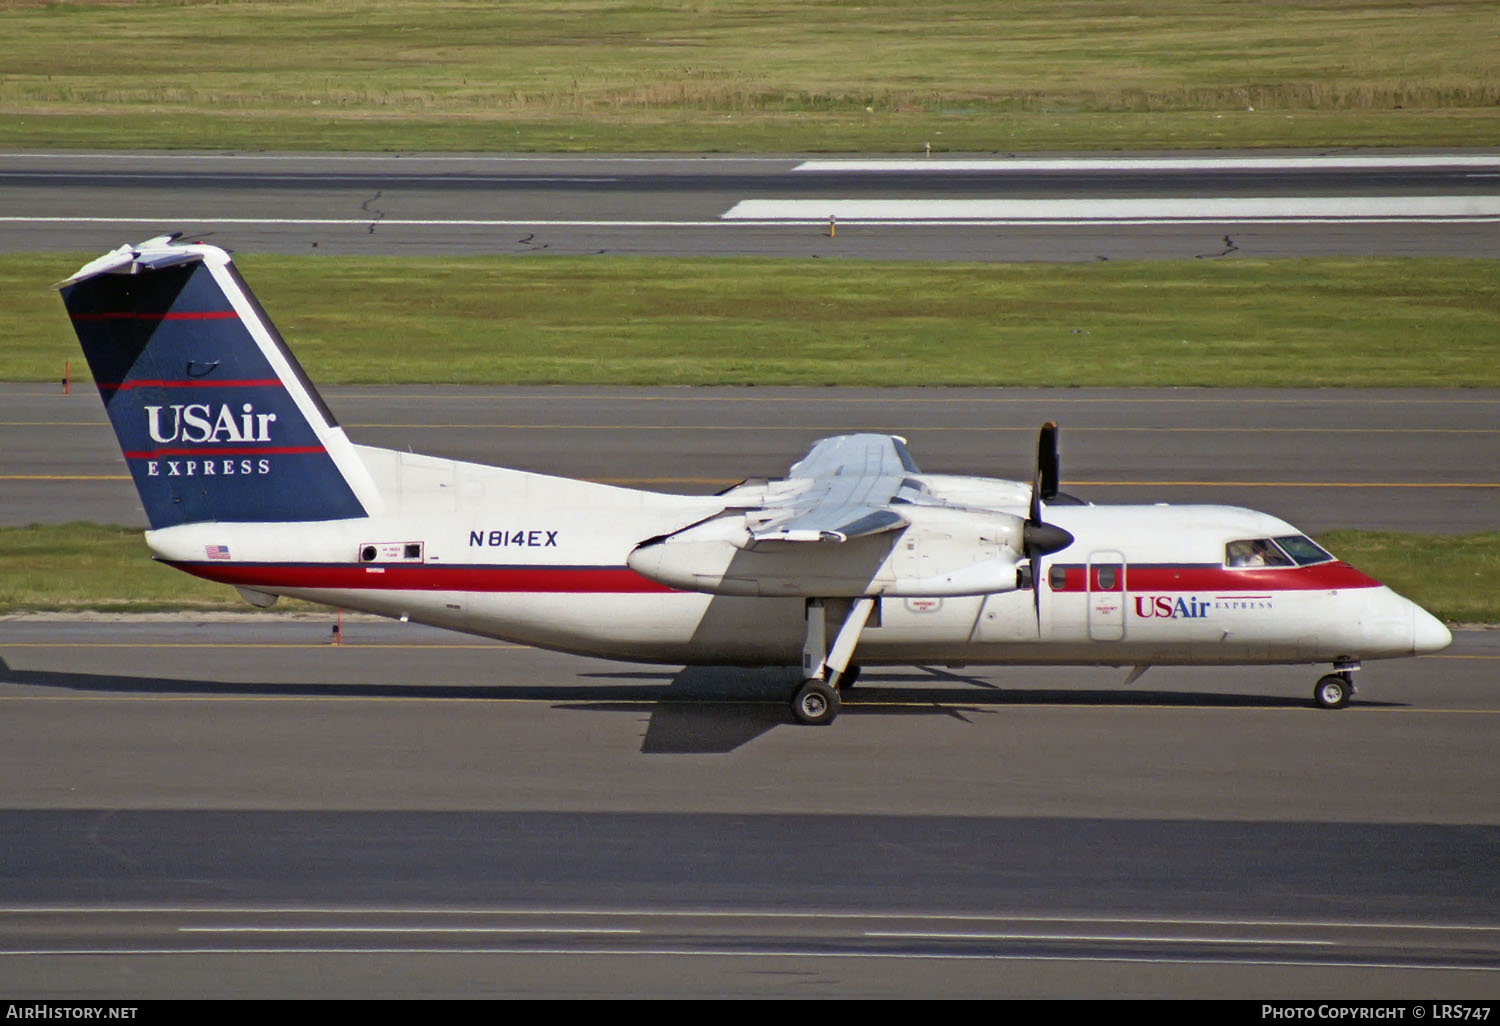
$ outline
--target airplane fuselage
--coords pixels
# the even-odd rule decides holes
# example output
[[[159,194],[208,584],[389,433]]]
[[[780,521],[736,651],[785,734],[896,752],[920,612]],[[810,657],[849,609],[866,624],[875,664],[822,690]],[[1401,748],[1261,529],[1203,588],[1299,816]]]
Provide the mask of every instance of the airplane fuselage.
[[[192,524],[151,532],[147,539],[157,557],[193,574],[266,595],[284,595],[530,645],[635,661],[693,664],[793,665],[804,638],[804,598],[711,594],[668,587],[634,572],[627,561],[641,539],[676,531],[734,505],[734,494],[703,497],[666,495],[357,447],[367,466],[387,471],[377,483],[396,509],[367,518],[288,525]],[[1227,506],[1078,506],[1052,506],[1048,518],[1074,535],[1074,543],[1048,560],[1036,611],[1029,587],[969,596],[885,595],[859,640],[859,660],[866,664],[1215,664],[1323,662],[1413,655],[1440,628],[1419,607],[1342,562],[1259,568],[1225,566],[1225,545],[1234,539],[1295,535],[1293,527],[1269,515]],[[907,539],[904,532],[889,540],[889,561],[919,563],[941,539]],[[1015,483],[933,477],[947,487],[956,479],[972,489],[1015,489]],[[849,607],[830,598],[830,624]]]

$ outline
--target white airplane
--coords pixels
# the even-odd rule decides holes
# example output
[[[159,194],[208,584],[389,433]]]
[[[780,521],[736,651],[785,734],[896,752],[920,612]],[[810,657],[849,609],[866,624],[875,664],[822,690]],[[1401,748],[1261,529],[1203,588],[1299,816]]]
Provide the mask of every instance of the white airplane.
[[[863,664],[1130,665],[1128,684],[1152,665],[1333,664],[1313,690],[1317,706],[1347,705],[1361,660],[1436,652],[1452,641],[1448,629],[1423,609],[1335,558],[1280,518],[1232,506],[1086,505],[1059,493],[1056,426],[1044,425],[1031,483],[921,473],[901,437],[861,433],[823,439],[780,480],[749,480],[714,497],[663,494],[355,445],[347,438],[222,249],[164,236],[96,258],[59,286],[151,525],[145,537],[155,558],[191,574],[234,586],[250,604],[268,607],[280,594],[545,648],[621,660],[697,665],[802,666],[791,711],[804,724],[830,723]]]

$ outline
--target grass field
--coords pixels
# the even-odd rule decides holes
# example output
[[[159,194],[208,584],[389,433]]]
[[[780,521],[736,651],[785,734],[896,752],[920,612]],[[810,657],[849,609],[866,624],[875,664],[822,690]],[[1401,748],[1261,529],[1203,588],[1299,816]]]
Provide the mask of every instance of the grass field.
[[[917,151],[930,142],[937,151],[1335,145],[1494,145],[1500,130],[1500,9],[1490,0],[935,0],[760,0],[756,2],[573,0],[566,4],[480,0],[249,0],[231,3],[0,0],[0,146],[507,151]]]
[[[48,611],[150,612],[172,610],[216,610],[254,612],[230,587],[203,581],[152,561],[140,531],[131,528],[76,524],[0,528],[0,614]],[[1485,584],[1500,576],[1500,532],[1452,536],[1426,536],[1379,532],[1339,531],[1319,538],[1336,555],[1409,597],[1448,622],[1500,623],[1500,594]],[[286,612],[322,608],[283,599],[275,608]]]
[[[243,256],[236,261],[315,382],[660,384],[1254,386],[1500,386],[1500,274],[1494,261],[1438,259],[1256,260],[1070,264],[965,264],[779,260],[555,257],[419,258]],[[47,286],[83,264],[87,254],[0,255],[0,380],[58,380],[68,359],[77,378],[85,377],[80,353],[58,297]]]
[[[172,610],[220,610],[240,608],[252,612],[232,588],[191,577],[151,560],[140,529],[73,523],[24,527],[0,527],[0,613],[51,611],[145,612]]]
[[[1405,596],[1414,599],[1438,617],[1450,623],[1500,623],[1500,592],[1490,584],[1500,575],[1500,531],[1462,535],[1421,535],[1400,533],[1344,530],[1325,534],[1318,539],[1330,551]]]

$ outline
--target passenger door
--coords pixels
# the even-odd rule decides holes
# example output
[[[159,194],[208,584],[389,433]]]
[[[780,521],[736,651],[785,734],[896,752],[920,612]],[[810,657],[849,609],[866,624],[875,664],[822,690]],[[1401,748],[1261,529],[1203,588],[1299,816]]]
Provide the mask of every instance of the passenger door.
[[[1087,604],[1088,632],[1091,640],[1100,641],[1122,640],[1124,636],[1126,597],[1126,568],[1123,553],[1107,550],[1091,553],[1087,567]]]

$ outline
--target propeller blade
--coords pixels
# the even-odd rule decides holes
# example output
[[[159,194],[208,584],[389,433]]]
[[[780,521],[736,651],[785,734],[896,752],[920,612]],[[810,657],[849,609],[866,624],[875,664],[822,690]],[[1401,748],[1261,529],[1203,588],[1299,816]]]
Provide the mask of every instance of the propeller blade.
[[[1058,495],[1060,478],[1060,460],[1058,442],[1058,425],[1054,422],[1049,421],[1042,426],[1039,436],[1037,462],[1037,489],[1043,501],[1050,501]]]
[[[1039,465],[1033,475],[1031,492],[1029,500],[1028,525],[1041,523],[1042,506],[1041,508],[1042,472]]]

